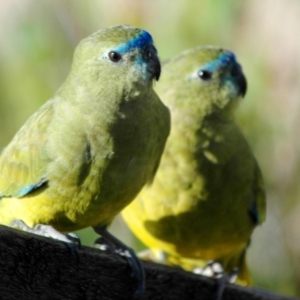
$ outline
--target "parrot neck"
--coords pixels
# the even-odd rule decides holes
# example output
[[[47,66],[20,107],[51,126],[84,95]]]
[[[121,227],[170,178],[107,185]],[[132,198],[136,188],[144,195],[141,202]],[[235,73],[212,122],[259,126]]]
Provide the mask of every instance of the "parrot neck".
[[[218,111],[217,112],[213,112],[204,116],[203,120],[206,122],[211,123],[209,122],[215,123],[222,122],[226,122],[230,121],[231,122],[234,118],[234,114],[231,112],[221,111],[223,112]]]

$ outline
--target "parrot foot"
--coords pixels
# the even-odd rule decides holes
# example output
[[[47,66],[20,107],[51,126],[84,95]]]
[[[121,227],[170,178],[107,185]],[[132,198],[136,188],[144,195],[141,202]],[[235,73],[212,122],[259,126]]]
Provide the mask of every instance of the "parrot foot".
[[[221,300],[222,298],[223,292],[225,287],[227,283],[233,283],[237,277],[238,272],[238,268],[234,268],[228,275],[223,272],[223,274],[221,274],[220,272],[219,277],[216,277],[217,281],[217,293],[215,299],[216,300]]]
[[[134,252],[131,248],[127,246],[107,231],[106,227],[94,227],[95,232],[102,236],[96,240],[95,244],[99,245],[99,249],[103,251],[108,251],[111,253],[115,253],[125,258],[132,270],[131,276],[135,278],[138,282],[138,286],[135,292],[134,297],[135,299],[139,299],[142,295],[144,291],[145,287],[145,274],[143,266],[141,262]]]
[[[222,277],[226,277],[228,282],[230,283],[234,283],[237,277],[238,273],[238,268],[234,268],[231,272],[230,274],[226,275],[221,264],[217,262],[213,261],[209,261],[205,267],[203,268],[194,268],[193,271],[196,274],[200,274],[209,277],[213,278],[218,279]]]
[[[59,240],[68,244],[74,244],[74,243],[80,246],[81,245],[80,240],[74,233],[63,234],[60,232],[56,230],[51,226],[50,225],[38,224],[32,228],[27,225],[26,223],[21,220],[13,220],[9,225],[9,226],[14,228],[23,230],[24,231],[36,234],[41,236],[48,237]]]
[[[193,273],[202,275],[213,278],[219,278],[223,276],[224,275],[224,271],[222,266],[220,263],[213,261],[209,261],[205,267],[203,268],[198,268],[198,267],[193,269]]]
[[[69,241],[70,240],[73,243],[77,245],[78,245],[79,249],[81,246],[81,241],[79,237],[74,233],[70,232],[71,233],[66,233],[65,235]]]
[[[137,256],[141,259],[145,261],[148,261],[166,265],[167,263],[167,255],[162,251],[158,249],[147,249],[137,253]]]
[[[194,273],[199,274],[213,278],[217,279],[217,285],[218,285],[217,289],[217,293],[215,297],[215,300],[221,300],[225,286],[228,283],[232,283],[236,280],[238,272],[238,268],[234,268],[231,272],[231,273],[227,275],[224,271],[223,267],[220,263],[213,261],[211,261],[207,263],[207,264],[203,269],[199,268],[197,268],[193,269]]]

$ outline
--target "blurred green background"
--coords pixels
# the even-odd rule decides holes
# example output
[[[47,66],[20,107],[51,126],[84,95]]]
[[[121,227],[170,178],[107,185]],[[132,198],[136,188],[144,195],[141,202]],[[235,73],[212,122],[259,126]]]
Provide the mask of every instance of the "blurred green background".
[[[249,87],[248,93],[239,110],[237,118],[254,151],[264,173],[268,199],[267,221],[260,227],[255,230],[248,257],[255,285],[285,294],[300,296],[300,140],[298,131],[300,126],[300,0],[229,0],[225,1],[217,0],[206,1],[184,0],[161,1],[155,0],[0,0],[0,149],[4,147],[27,118],[43,103],[52,96],[68,74],[74,48],[81,39],[100,28],[118,24],[125,23],[144,28],[152,34],[162,61],[177,54],[182,50],[201,44],[220,45],[235,52],[247,76]],[[111,230],[120,238],[137,249],[141,247],[131,235],[120,218],[116,218]],[[91,245],[95,238],[91,230],[84,230],[79,232],[84,244]]]

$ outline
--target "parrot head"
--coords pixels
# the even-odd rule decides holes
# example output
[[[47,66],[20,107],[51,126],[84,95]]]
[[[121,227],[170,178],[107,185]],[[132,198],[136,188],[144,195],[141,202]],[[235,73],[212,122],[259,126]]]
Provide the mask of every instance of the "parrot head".
[[[79,81],[84,81],[84,85],[88,86],[90,82],[95,83],[97,80],[103,87],[103,81],[108,83],[113,80],[115,85],[128,83],[139,84],[150,87],[154,79],[158,80],[160,76],[161,68],[160,62],[151,36],[147,31],[127,25],[118,25],[99,30],[88,37],[82,40],[76,49],[74,56],[71,73],[70,75],[75,74]]]
[[[204,47],[198,47],[185,51],[174,59],[166,63],[162,80],[162,84],[168,76],[168,82],[173,81],[177,95],[173,95],[173,99],[189,99],[191,103],[185,105],[194,105],[207,115],[214,114],[231,115],[235,109],[240,100],[246,94],[247,86],[247,82],[240,65],[232,52],[217,47],[209,46]]]

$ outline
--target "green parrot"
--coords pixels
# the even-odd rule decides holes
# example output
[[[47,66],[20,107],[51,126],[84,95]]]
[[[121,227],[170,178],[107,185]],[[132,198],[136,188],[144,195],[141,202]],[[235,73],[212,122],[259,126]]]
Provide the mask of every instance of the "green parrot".
[[[66,80],[54,96],[32,115],[0,155],[0,223],[69,242],[71,238],[62,234],[90,226],[106,240],[108,244],[126,251],[126,246],[109,234],[106,229],[113,219],[138,193],[145,184],[152,181],[159,164],[161,155],[170,129],[170,116],[168,108],[163,104],[153,89],[153,81],[159,79],[161,67],[151,35],[146,31],[126,25],[119,25],[100,30],[81,41],[75,52],[71,70]],[[142,272],[140,262],[135,260],[133,264]]]
[[[157,93],[170,109],[172,115],[171,130],[160,165],[153,182],[145,186],[137,197],[121,214],[130,228],[143,243],[151,249],[152,258],[158,262],[162,253],[166,264],[182,266],[186,270],[202,269],[210,261],[214,261],[222,265],[225,273],[230,274],[233,269],[238,268],[238,283],[250,285],[251,281],[245,259],[245,254],[253,229],[265,220],[265,195],[261,171],[249,145],[235,121],[234,114],[239,103],[246,92],[247,84],[241,68],[232,52],[216,47],[197,47],[182,53],[164,65],[162,78],[157,86]]]

